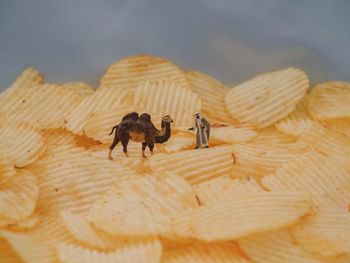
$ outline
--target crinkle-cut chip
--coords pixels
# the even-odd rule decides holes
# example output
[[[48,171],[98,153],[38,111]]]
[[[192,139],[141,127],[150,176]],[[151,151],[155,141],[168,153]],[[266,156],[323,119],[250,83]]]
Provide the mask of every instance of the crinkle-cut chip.
[[[294,136],[298,136],[307,128],[313,125],[314,121],[310,115],[308,111],[307,104],[307,98],[309,97],[304,97],[297,105],[295,110],[286,117],[279,121],[275,124],[278,130],[288,135]]]
[[[278,229],[282,227],[289,226],[296,222],[309,211],[312,205],[309,195],[302,192],[285,192],[258,193],[242,196],[238,199],[228,200],[215,204],[194,209],[184,213],[179,214],[174,218],[172,223],[174,231],[179,237],[189,237],[208,242],[216,241],[231,240],[250,235]]]
[[[192,135],[175,135],[177,136],[172,136],[168,141],[163,144],[156,144],[156,145],[160,152],[172,153],[193,148],[195,144],[195,137],[194,139]]]
[[[66,83],[62,84],[64,87],[73,91],[78,92],[82,94],[88,94],[90,95],[94,93],[94,88],[89,85],[83,82],[69,82],[71,83]]]
[[[26,170],[22,169],[21,170],[17,170],[17,174],[10,179],[5,183],[0,186],[0,219],[15,220],[21,220],[25,219],[30,216],[33,212],[38,198],[39,193],[38,182],[35,176],[30,172]]]
[[[307,76],[302,70],[294,68],[288,68],[286,69],[260,75],[252,79],[233,88],[226,94],[225,98],[226,108],[230,112],[231,116],[244,123],[249,123],[259,128],[263,128],[275,123],[285,117],[294,110],[296,105],[305,95],[309,86],[309,81]]]
[[[82,135],[75,135],[75,145],[79,147],[83,147],[84,149],[88,150],[94,147],[101,145],[101,143],[92,139],[87,137],[88,136]]]
[[[6,111],[9,121],[14,122],[26,121],[39,128],[48,129],[52,129],[62,127],[65,125],[64,121],[66,116],[72,112],[79,104],[88,95],[62,85],[54,84],[45,84],[41,85],[35,85],[19,91],[13,99],[13,103],[18,103],[18,105],[10,111]]]
[[[251,262],[244,254],[239,247],[235,242],[231,241],[231,242],[204,243],[197,242],[193,244],[169,250],[163,252],[162,263],[199,263],[197,262],[205,263],[209,263],[213,262],[218,263],[249,263]]]
[[[323,263],[323,261],[314,257],[301,249],[295,242],[288,231],[283,229],[278,231],[263,233],[256,235],[252,235],[238,240],[239,245],[246,254],[253,262],[260,263],[305,263]]]
[[[13,163],[6,155],[3,148],[2,147],[0,143],[0,185],[1,185],[7,181],[16,174],[16,171]]]
[[[108,109],[103,111],[99,111],[92,114],[87,120],[83,128],[83,132],[86,136],[91,138],[102,143],[112,143],[114,137],[115,131],[110,135],[109,135],[115,125],[119,124],[124,116],[129,113],[135,111],[135,108],[131,106],[120,105],[120,106],[112,110]]]
[[[127,97],[127,92],[123,87],[115,86],[117,87],[104,88],[100,88],[96,90],[93,94],[88,96],[81,101],[79,105],[65,118],[66,128],[72,132],[79,135],[83,135],[83,128],[86,122],[90,117],[93,114],[100,111],[113,111],[123,105],[123,100]]]
[[[95,201],[115,183],[122,178],[136,175],[131,169],[125,167],[120,164],[111,162],[107,160],[98,159],[93,157],[83,149],[68,145],[64,146],[51,147],[43,157],[29,168],[32,171],[37,175],[40,189],[40,194],[37,206],[37,212],[41,215],[58,215],[61,210],[75,212],[77,213],[87,211],[90,205]]]
[[[231,200],[235,198],[239,198],[244,195],[246,195],[264,192],[262,188],[253,178],[245,179],[232,179],[227,176],[213,179],[193,186],[193,188],[199,200],[201,205],[206,205],[204,206],[215,204],[220,202],[224,202],[227,200]]]
[[[6,125],[0,129],[0,144],[3,150],[5,155],[11,160],[16,167],[23,167],[28,165],[34,162],[45,152],[46,146],[41,135],[35,128],[30,125],[26,123],[22,123],[15,125]]]
[[[194,120],[193,114],[201,110],[201,101],[197,94],[190,90],[179,85],[175,82],[167,81],[159,81],[157,82],[147,81],[142,83],[137,87],[134,100],[134,106],[139,108],[143,111],[150,113],[151,115],[160,116],[170,115],[174,122],[174,127],[192,127]]]
[[[19,230],[21,231],[30,229],[34,227],[40,223],[40,219],[38,215],[34,213],[29,217],[25,219],[21,220],[8,220],[0,219],[0,228],[4,228],[10,230]]]
[[[8,112],[14,109],[23,102],[18,100],[16,98],[18,92],[26,92],[28,87],[32,86],[33,85],[38,85],[43,83],[44,79],[43,75],[42,75],[36,70],[30,67],[28,68],[27,68],[18,76],[16,80],[10,87],[0,94],[0,112]]]
[[[92,248],[103,249],[112,249],[117,247],[121,242],[117,243],[116,241],[109,238],[105,235],[100,234],[86,218],[86,217],[80,214],[73,213],[65,211],[61,213],[61,216],[65,225],[68,230],[76,240],[81,242],[85,245]]]
[[[164,80],[168,80],[176,82],[178,85],[191,90],[191,87],[184,72],[170,61],[164,58],[148,55],[137,55],[135,56],[131,56],[125,57],[117,61],[110,65],[101,79],[99,88],[121,86],[128,90],[135,91],[135,89],[139,83],[149,80],[155,81]]]
[[[251,127],[247,125],[245,126],[231,126],[214,128],[214,127],[210,129],[210,139],[217,140],[228,143],[234,143],[245,142],[249,141],[256,136],[257,136],[257,134],[256,130]]]
[[[13,249],[8,243],[6,240],[0,238],[0,257],[1,263],[22,263],[22,261],[17,254]]]
[[[189,210],[197,206],[197,201],[190,185],[180,176],[173,174],[166,174],[161,176],[151,175],[146,175],[129,179],[121,182],[116,186],[110,190],[91,207],[88,216],[88,220],[97,228],[113,235],[132,236],[159,235],[172,237],[171,218],[178,214]]]
[[[185,74],[191,84],[192,90],[201,98],[202,102],[202,111],[204,116],[209,116],[218,122],[225,123],[237,123],[237,121],[232,118],[226,109],[225,104],[224,98],[226,93],[230,91],[230,88],[217,80],[201,72],[197,71],[189,71]]]
[[[293,157],[283,164],[273,175],[265,176],[262,181],[262,185],[272,191],[306,191],[310,193],[313,200],[314,207],[317,209],[321,209],[326,206],[342,206],[350,204],[350,176],[344,167],[335,159],[327,157],[311,150],[310,152]]]
[[[318,152],[322,154],[330,156],[337,159],[339,161],[346,167],[350,170],[350,138],[349,138],[330,129],[326,128],[319,124],[315,123],[314,125],[306,129],[300,136],[298,140],[298,143],[304,144]]]
[[[63,128],[60,128],[56,129],[46,129],[41,131],[44,140],[46,145],[51,146],[55,146],[74,145],[75,143],[75,136],[70,132]]]
[[[150,167],[156,172],[160,173],[170,171],[182,176],[192,184],[196,184],[221,176],[230,175],[234,164],[234,160],[232,156],[232,146],[222,146],[218,147],[214,147],[207,149],[197,149],[168,154],[156,154],[150,158]]]
[[[287,144],[295,142],[297,140],[294,136],[290,136],[278,130],[273,126],[271,126],[257,131],[257,136],[252,139],[251,142],[252,144],[261,145],[267,145],[269,146],[283,144]]]
[[[21,231],[17,231],[17,232],[0,229],[0,237],[3,237],[13,248],[24,262],[33,263],[48,263],[57,262],[56,246],[61,243],[73,243],[74,239],[65,228],[60,218],[42,217],[39,225],[25,232]]]
[[[350,117],[350,83],[346,82],[334,81],[332,82],[328,82],[317,85],[311,90],[308,100],[308,108],[310,113],[315,119],[319,120],[323,120]]]
[[[300,223],[292,228],[292,235],[298,244],[300,246],[306,251],[320,257],[336,257],[346,253],[350,253],[350,244],[349,240],[350,234],[350,211],[345,207],[328,207],[319,212],[304,218]]]
[[[323,120],[322,125],[328,129],[334,130],[335,131],[345,136],[350,139],[350,118],[345,118],[347,119],[336,119],[324,121]]]
[[[327,263],[346,263],[350,262],[350,253],[349,253],[336,257],[330,258],[325,261]]]
[[[269,146],[267,145],[256,145],[249,143],[251,144],[239,144],[233,145],[233,151],[235,159],[235,165],[233,166],[232,175],[235,178],[245,178],[248,176],[252,177],[259,182],[260,182],[263,177],[272,173],[284,162],[295,155],[307,152],[308,148],[304,145],[295,143],[291,144],[285,144]]]
[[[138,243],[129,244],[118,249],[114,251],[106,252],[102,252],[95,250],[93,250],[75,245],[67,244],[60,244],[57,248],[57,252],[59,260],[64,263],[98,263],[102,262],[111,263],[156,263],[160,262],[161,257],[162,253],[162,247],[160,241],[157,239],[150,239],[150,240]]]

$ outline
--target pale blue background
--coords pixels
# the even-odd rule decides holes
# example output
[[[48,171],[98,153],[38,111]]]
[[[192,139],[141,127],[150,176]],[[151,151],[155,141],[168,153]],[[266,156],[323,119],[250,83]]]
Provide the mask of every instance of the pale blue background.
[[[37,0],[0,0],[0,88],[3,89],[11,83],[24,67],[31,65],[43,72],[49,82],[64,82],[81,80],[97,86],[99,79],[107,65],[123,56],[138,53],[149,53],[167,57],[184,68],[197,69],[210,74],[228,84],[233,85],[262,72],[289,66],[301,67],[307,72],[313,83],[335,79],[350,81],[350,1],[344,0],[199,0],[150,1],[144,0],[117,1],[107,0],[57,0],[53,1]]]

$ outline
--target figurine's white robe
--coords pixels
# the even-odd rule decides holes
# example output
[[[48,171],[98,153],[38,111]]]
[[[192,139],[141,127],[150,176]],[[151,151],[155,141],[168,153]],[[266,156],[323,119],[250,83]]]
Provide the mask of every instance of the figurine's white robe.
[[[209,123],[205,118],[201,117],[199,119],[195,119],[195,127],[194,127],[196,130],[196,147],[201,148],[199,147],[204,147],[209,146],[210,125]]]

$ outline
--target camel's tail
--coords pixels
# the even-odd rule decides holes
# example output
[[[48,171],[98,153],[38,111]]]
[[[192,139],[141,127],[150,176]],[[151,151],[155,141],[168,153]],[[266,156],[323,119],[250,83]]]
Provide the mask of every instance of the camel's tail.
[[[110,131],[109,135],[113,134],[114,130],[118,128],[119,125],[117,125],[113,127],[111,133]]]

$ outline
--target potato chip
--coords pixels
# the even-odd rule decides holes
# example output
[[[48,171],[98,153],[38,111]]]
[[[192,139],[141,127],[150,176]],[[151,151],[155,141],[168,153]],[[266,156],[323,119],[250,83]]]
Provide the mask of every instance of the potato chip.
[[[208,242],[226,240],[231,240],[246,236],[263,232],[275,230],[285,226],[288,226],[293,224],[310,210],[312,204],[308,195],[301,192],[288,192],[255,193],[242,196],[238,199],[227,200],[219,203],[194,209],[184,213],[178,214],[173,221],[173,228],[176,234],[181,237],[194,238]]]
[[[250,141],[250,143],[255,145],[276,146],[288,144],[295,142],[296,142],[297,139],[293,136],[288,135],[278,130],[273,126],[271,126],[260,130],[258,130],[258,134]]]
[[[249,123],[259,128],[263,128],[272,124],[285,117],[294,110],[296,105],[304,96],[309,86],[309,80],[305,73],[299,69],[293,68],[288,68],[286,69],[260,75],[252,79],[233,88],[226,94],[225,98],[226,108],[230,112],[231,116],[239,120],[240,122]]]
[[[234,120],[226,110],[224,98],[226,93],[230,91],[230,88],[221,83],[217,80],[205,74],[198,71],[186,71],[186,76],[189,80],[191,84],[192,90],[199,96],[202,101],[202,110],[203,114],[206,118],[210,116],[215,122],[228,123],[237,123],[237,120]]]
[[[260,182],[263,177],[272,173],[284,162],[297,154],[308,152],[308,148],[301,144],[293,144],[284,144],[271,146],[263,145],[243,144],[239,144],[233,145],[233,151],[235,158],[235,165],[233,166],[232,175],[235,178],[245,178],[249,176]]]
[[[22,230],[26,230],[30,229],[34,227],[40,223],[40,219],[38,215],[34,213],[30,217],[20,220],[14,220],[4,219],[0,219],[0,228],[4,228],[8,230],[15,230],[13,231]]]
[[[5,240],[0,238],[0,258],[2,263],[19,263],[23,262],[21,260],[16,253],[9,244]]]
[[[28,171],[21,169],[22,170],[17,170],[17,174],[10,179],[5,183],[0,186],[0,219],[19,220],[25,219],[30,216],[33,212],[38,198],[39,192],[38,183],[36,178],[33,174]]]
[[[157,173],[161,173],[169,171],[173,172],[182,176],[192,184],[195,184],[209,180],[216,177],[230,175],[232,171],[234,163],[233,164],[232,150],[232,146],[222,146],[206,149],[199,149],[168,154],[158,154],[151,157],[150,162],[150,167]]]
[[[102,143],[112,144],[114,136],[116,131],[109,135],[111,132],[113,127],[121,122],[122,118],[127,114],[136,110],[131,106],[119,106],[110,111],[110,109],[93,113],[87,120],[83,128],[83,132],[86,136],[91,138]]]
[[[272,175],[264,177],[262,181],[263,186],[264,186],[272,191],[306,191],[311,194],[315,208],[320,209],[326,206],[342,206],[350,204],[350,178],[348,173],[342,165],[336,160],[332,158],[326,157],[316,152],[312,151],[307,153],[296,156],[290,159],[286,162]]]
[[[89,85],[83,82],[72,82],[68,83],[64,83],[63,86],[68,89],[70,89],[76,92],[78,92],[82,94],[88,94],[90,95],[94,93],[94,88]]]
[[[38,161],[29,168],[38,176],[40,191],[40,195],[37,210],[40,215],[59,215],[61,210],[75,212],[83,212],[88,210],[91,204],[95,201],[115,183],[125,177],[136,175],[131,169],[125,167],[120,164],[95,158],[85,152],[83,148],[79,148],[69,145],[67,146],[61,146],[51,147],[47,153]]]
[[[195,263],[199,262],[204,263],[208,263],[212,262],[219,263],[249,263],[251,262],[242,252],[236,242],[232,242],[205,243],[201,243],[197,242],[193,244],[173,249],[163,252],[162,263]]]
[[[89,221],[97,228],[113,235],[132,236],[159,235],[172,237],[171,218],[180,212],[184,212],[192,208],[197,206],[197,201],[190,185],[184,179],[177,175],[167,174],[161,176],[151,175],[147,175],[128,180],[121,182],[109,191],[91,207],[88,217]]]
[[[170,138],[170,140],[169,140],[163,144],[156,144],[156,145],[160,152],[172,153],[177,152],[184,150],[188,150],[193,148],[195,145],[195,139],[192,135],[188,134],[181,134]]]
[[[57,262],[57,258],[55,249],[57,245],[64,242],[67,243],[73,243],[74,241],[70,234],[69,234],[59,218],[42,218],[41,223],[36,227],[25,232],[16,232],[0,229],[0,237],[3,237],[13,248],[24,262],[33,263],[48,263]]]
[[[156,239],[151,239],[148,241],[127,245],[118,249],[114,251],[108,252],[100,252],[95,250],[91,250],[86,248],[75,245],[67,244],[60,244],[57,249],[58,258],[59,258],[61,262],[70,263],[98,263],[102,262],[119,263],[137,263],[141,262],[148,263],[156,263],[160,262],[162,251],[161,243]]]
[[[288,115],[288,116],[279,121],[275,124],[278,130],[288,135],[294,136],[298,136],[307,128],[312,126],[314,122],[308,111],[307,105],[307,101],[308,97],[304,97],[296,106],[295,110]]]
[[[91,95],[82,100],[78,106],[65,118],[66,128],[75,134],[82,135],[83,133],[83,128],[86,122],[90,117],[91,115],[100,111],[108,111],[113,112],[116,108],[120,108],[128,94],[126,90],[121,87],[117,86],[116,87],[104,88],[99,88]]]
[[[117,61],[110,65],[101,79],[100,88],[109,87],[121,86],[133,92],[139,83],[150,80],[154,81],[165,80],[174,81],[180,86],[188,89],[192,89],[186,77],[184,72],[170,61],[164,58],[148,55],[137,55],[135,56],[131,56],[125,57]]]
[[[55,146],[74,145],[75,143],[75,136],[70,132],[63,128],[60,128],[56,129],[50,129],[42,130],[41,133],[46,145],[51,146]]]
[[[346,207],[329,207],[319,212],[304,218],[301,223],[292,228],[292,234],[297,243],[306,251],[321,257],[333,257],[340,256],[346,253],[350,253],[350,245],[349,241],[350,233],[350,213]]]
[[[335,119],[324,121],[323,120],[322,125],[328,129],[334,130],[335,131],[345,136],[350,139],[350,118],[348,119]]]
[[[269,232],[256,235],[252,235],[248,237],[244,238],[238,240],[240,246],[247,255],[253,262],[260,263],[297,263],[320,263],[325,262],[314,257],[306,252],[305,252],[298,246],[297,246],[287,230],[278,230],[280,231]]]
[[[166,81],[162,81],[154,82],[148,81],[137,86],[134,102],[134,107],[138,107],[143,111],[147,112],[152,115],[161,116],[170,115],[174,122],[174,127],[192,127],[193,123],[193,114],[201,110],[201,99],[191,90],[178,85],[176,82]]]
[[[0,128],[0,144],[3,150],[5,155],[13,162],[16,167],[23,167],[32,163],[38,159],[44,152],[46,147],[42,138],[41,134],[34,129],[31,125],[24,123],[14,125],[10,125]]]
[[[311,92],[308,101],[308,108],[310,113],[315,119],[320,120],[325,120],[330,119],[350,117],[350,83],[346,82],[334,81],[319,84],[314,87]]]
[[[0,143],[0,185],[1,185],[7,181],[16,174],[16,171],[13,162],[6,156],[4,151]]]
[[[199,200],[201,205],[205,205],[205,206],[227,201],[235,198],[239,198],[243,195],[255,193],[260,193],[265,191],[262,188],[252,177],[247,180],[243,179],[242,180],[236,179],[232,179],[227,176],[225,177],[219,177],[193,186],[195,192]]]
[[[257,137],[257,133],[254,128],[247,125],[248,126],[240,126],[236,125],[238,126],[234,126],[218,127],[219,128],[214,127],[210,129],[210,139],[213,140],[218,140],[227,143],[233,143],[246,142],[252,140],[256,135]]]

